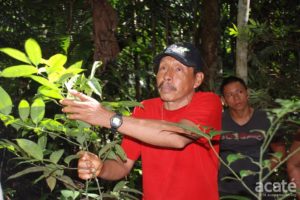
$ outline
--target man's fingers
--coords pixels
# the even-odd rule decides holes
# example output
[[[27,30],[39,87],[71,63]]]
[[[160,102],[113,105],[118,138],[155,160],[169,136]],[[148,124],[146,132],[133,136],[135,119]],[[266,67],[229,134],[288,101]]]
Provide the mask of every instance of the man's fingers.
[[[69,91],[73,96],[77,97],[82,101],[86,101],[92,99],[90,97],[86,95],[75,90],[69,90]]]

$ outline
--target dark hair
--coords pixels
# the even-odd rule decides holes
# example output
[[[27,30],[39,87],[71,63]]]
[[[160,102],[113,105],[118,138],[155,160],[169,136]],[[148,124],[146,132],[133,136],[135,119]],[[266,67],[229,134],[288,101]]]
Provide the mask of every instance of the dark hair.
[[[220,92],[222,95],[223,97],[224,93],[224,87],[229,84],[234,82],[238,82],[242,84],[245,88],[246,90],[247,88],[247,86],[244,80],[238,77],[234,76],[230,76],[224,79],[223,80],[220,87]]]

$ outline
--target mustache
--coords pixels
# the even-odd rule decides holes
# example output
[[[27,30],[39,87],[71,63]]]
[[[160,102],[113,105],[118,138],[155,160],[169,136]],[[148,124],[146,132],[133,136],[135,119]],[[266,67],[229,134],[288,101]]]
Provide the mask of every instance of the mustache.
[[[167,87],[172,90],[176,91],[177,90],[176,87],[175,88],[172,84],[164,82],[162,82],[158,85],[158,89],[161,89],[163,87]]]

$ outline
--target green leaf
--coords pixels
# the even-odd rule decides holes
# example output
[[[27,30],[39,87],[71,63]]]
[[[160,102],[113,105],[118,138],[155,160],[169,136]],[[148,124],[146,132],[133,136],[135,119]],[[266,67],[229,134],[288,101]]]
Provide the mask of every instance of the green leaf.
[[[62,175],[64,176],[60,176],[56,177],[59,181],[62,181],[64,185],[68,188],[73,189],[77,189],[77,187],[71,178],[68,176]]]
[[[115,152],[113,151],[109,151],[107,155],[107,159],[112,160],[118,160],[118,158]]]
[[[48,168],[40,166],[39,166],[35,167],[26,168],[26,169],[19,172],[15,174],[10,176],[9,178],[8,176],[8,180],[20,177],[21,176],[31,173],[39,172],[44,171]]]
[[[29,101],[27,101],[23,99],[24,100],[21,100],[18,106],[19,115],[20,117],[23,121],[27,120],[28,117],[30,113],[30,106],[28,102]]]
[[[115,192],[119,192],[120,191],[126,186],[127,182],[128,181],[119,181],[115,186],[113,190]]]
[[[60,39],[60,45],[62,49],[63,49],[66,54],[67,54],[68,50],[68,49],[70,46],[71,36],[69,35],[65,36],[62,36]]]
[[[244,158],[244,156],[239,153],[237,154],[229,154],[226,158],[227,161],[229,165],[237,160]]]
[[[61,190],[61,192],[62,196],[66,199],[75,199],[81,194],[77,191],[69,190]]]
[[[30,156],[38,160],[43,160],[43,153],[41,147],[37,144],[30,140],[24,139],[16,139],[17,142],[21,149],[27,153]]]
[[[76,69],[81,69],[83,61],[79,61],[75,63],[70,66],[67,70]]]
[[[47,136],[45,135],[41,136],[40,136],[38,140],[38,144],[41,148],[42,150],[46,149],[47,141]]]
[[[63,124],[58,121],[51,119],[45,119],[41,121],[40,126],[50,131],[61,132],[65,132],[66,130],[66,129]]]
[[[0,74],[0,76],[4,77],[9,78],[19,77],[26,76],[37,73],[38,71],[39,70],[35,67],[31,65],[15,65],[17,66],[12,66],[4,69]]]
[[[56,99],[62,99],[65,98],[61,95],[60,90],[54,90],[44,86],[40,86],[38,90],[38,93],[42,94],[44,96]]]
[[[12,101],[8,93],[0,86],[0,112],[5,115],[9,115],[11,113],[12,109]]]
[[[242,178],[246,177],[250,175],[254,174],[254,172],[250,170],[241,170],[239,173],[241,177]]]
[[[63,148],[62,150],[61,148],[60,150],[52,152],[50,156],[50,160],[54,163],[56,163],[54,164],[58,163],[59,159],[60,159],[64,152]]]
[[[72,160],[80,158],[79,157],[79,155],[71,155],[67,156],[64,160],[64,161],[68,166]]]
[[[102,97],[102,88],[100,84],[96,78],[92,78],[92,79],[88,81],[88,84],[89,86],[95,94],[97,94],[101,99]]]
[[[59,89],[56,85],[52,83],[47,79],[40,76],[31,75],[30,77],[29,75],[30,78],[39,83],[42,84],[42,85],[55,90],[59,90]]]
[[[121,101],[117,102],[103,102],[101,103],[105,106],[108,106],[116,108],[121,107],[143,107],[143,104],[139,103],[141,102],[129,101]]]
[[[102,148],[101,149],[98,154],[99,158],[100,157],[106,152],[110,150],[116,145],[117,141],[113,141],[113,142],[107,144]]]
[[[278,161],[282,161],[281,160],[283,156],[283,153],[281,152],[274,152],[276,153],[271,153],[271,155],[277,159]]]
[[[47,177],[46,180],[47,184],[51,191],[53,191],[54,187],[55,189],[56,183],[57,181],[55,177],[51,176]]]
[[[41,61],[42,57],[42,54],[41,49],[39,45],[34,39],[30,38],[27,41],[26,39],[25,46],[25,50],[31,62],[36,66],[38,66]]]
[[[53,68],[53,70],[57,67],[63,67],[67,60],[67,57],[65,55],[61,54],[56,54],[52,56],[52,58],[51,56],[47,62],[46,60],[46,64],[52,68],[52,69],[48,69],[51,71],[48,71],[48,75],[49,74],[53,72],[52,70]]]
[[[30,62],[26,55],[24,55],[26,54],[16,49],[10,48],[0,48],[0,51],[17,60],[24,62],[28,64],[30,64]]]
[[[116,154],[123,160],[121,161],[126,161],[127,159],[126,153],[125,152],[122,147],[118,144],[115,145]]]
[[[32,121],[36,124],[40,122],[43,118],[45,113],[45,105],[44,101],[40,98],[36,98],[38,99],[35,99],[31,107],[31,113],[30,113]]]
[[[102,64],[102,62],[100,61],[95,61],[93,64],[90,76],[89,78],[90,80],[93,79],[96,72],[96,69],[100,67]]]

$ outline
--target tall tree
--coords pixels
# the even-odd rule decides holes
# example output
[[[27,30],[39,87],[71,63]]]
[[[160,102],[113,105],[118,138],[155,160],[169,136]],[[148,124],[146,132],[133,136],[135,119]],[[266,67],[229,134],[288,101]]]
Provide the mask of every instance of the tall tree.
[[[219,32],[220,27],[219,20],[220,22],[219,5],[219,0],[204,0],[202,9],[201,34],[201,49],[203,54],[203,58],[206,64],[205,68],[206,76],[205,89],[214,90],[215,86],[215,82],[217,75],[219,67],[218,60],[218,51],[220,36]]]
[[[248,36],[247,25],[249,18],[250,0],[239,0],[238,5],[238,9],[237,26],[239,33],[237,38],[236,51],[236,75],[242,78],[246,82],[247,82],[248,66],[247,64],[248,60]]]
[[[119,52],[119,46],[115,34],[117,26],[118,21],[116,12],[110,4],[105,0],[92,0],[93,18],[93,27],[95,51],[94,52],[94,60],[101,60],[105,66],[109,61],[116,57]]]

